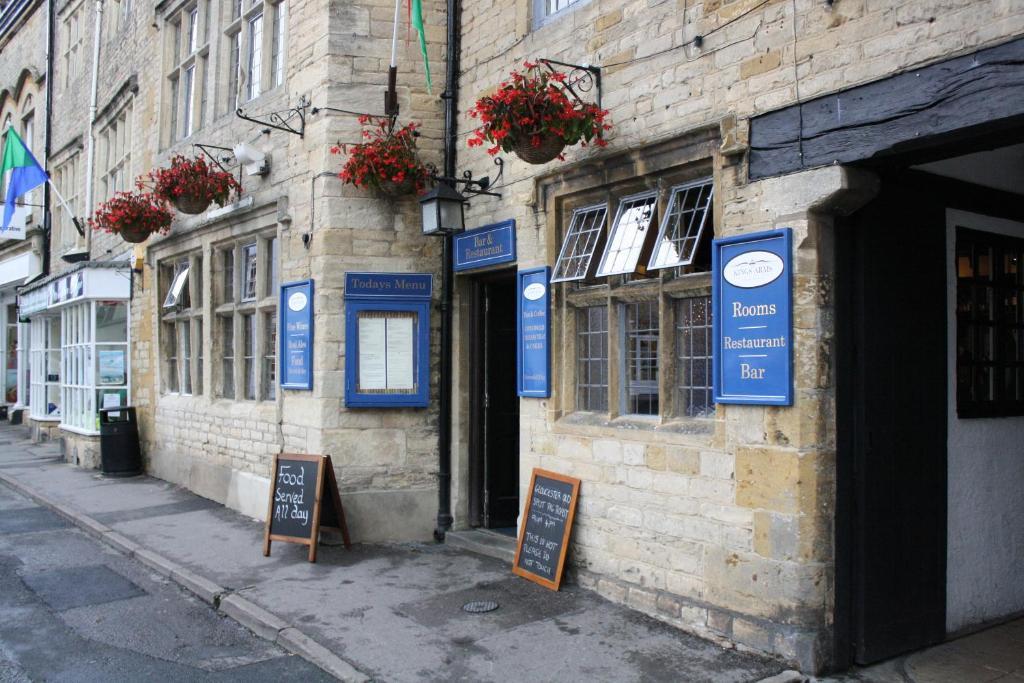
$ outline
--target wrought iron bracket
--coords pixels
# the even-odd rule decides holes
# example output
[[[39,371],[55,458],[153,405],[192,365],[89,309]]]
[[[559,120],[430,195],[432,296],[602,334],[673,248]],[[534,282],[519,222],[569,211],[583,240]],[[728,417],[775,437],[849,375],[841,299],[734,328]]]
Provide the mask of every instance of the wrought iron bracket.
[[[224,164],[229,163],[234,159],[233,149],[229,148],[207,144],[193,143],[193,147],[198,149],[224,172],[230,173],[229,169]],[[229,153],[229,154],[218,157],[209,150],[216,150]]]
[[[504,160],[500,157],[495,157],[494,163],[498,168],[498,173],[492,181],[489,175],[474,179],[472,171],[468,170],[464,171],[461,177],[449,177],[438,174],[436,166],[432,164],[427,164],[430,179],[436,182],[446,182],[453,186],[462,184],[462,193],[469,198],[479,196],[502,197],[501,193],[489,191],[499,186],[499,183],[503,176],[504,168]]]
[[[266,115],[266,121],[246,115],[242,108],[238,108],[235,113],[237,117],[264,126],[267,133],[271,128],[298,135],[302,139],[304,135],[306,112],[310,105],[308,98],[304,94],[299,100],[297,106],[289,109],[270,113]],[[293,121],[298,118],[298,126],[293,125]]]
[[[538,61],[542,63],[553,73],[557,72],[553,65],[569,68],[568,76],[562,84],[569,93],[581,104],[586,103],[579,93],[588,93],[596,88],[596,104],[598,108],[602,108],[602,93],[601,68],[588,64],[572,64],[546,58],[542,58]]]

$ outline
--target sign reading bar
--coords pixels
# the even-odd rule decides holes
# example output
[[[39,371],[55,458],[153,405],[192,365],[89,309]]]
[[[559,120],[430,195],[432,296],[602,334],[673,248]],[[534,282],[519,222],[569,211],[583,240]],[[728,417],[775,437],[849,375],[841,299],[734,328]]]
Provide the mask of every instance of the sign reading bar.
[[[316,562],[320,528],[335,528],[341,531],[346,549],[351,546],[344,514],[330,456],[295,454],[281,454],[275,456],[273,463],[271,494],[265,530],[263,554],[269,557],[272,540],[309,545],[309,562]]]
[[[497,264],[513,262],[516,260],[515,220],[508,220],[503,222],[468,231],[455,236],[453,240],[453,270],[457,272],[480,268]]]
[[[314,324],[313,311],[313,301],[314,287],[312,280],[282,284],[280,298],[280,323],[279,338],[281,342],[279,363],[282,388],[291,389],[311,390],[313,385],[312,366],[312,351]]]
[[[429,392],[429,311],[432,288],[432,275],[419,273],[347,273],[345,297],[346,313],[345,404],[349,407],[422,407],[427,405]]]
[[[581,480],[535,468],[532,472],[528,496],[524,510],[513,566],[513,573],[553,590],[559,590],[580,486]]]
[[[786,228],[714,241],[713,268],[714,385],[715,402],[722,403],[773,405],[792,405],[792,309],[791,230]]]
[[[549,310],[550,294],[548,285],[550,273],[549,267],[518,271],[517,277],[517,394],[523,397],[550,397],[550,317]]]

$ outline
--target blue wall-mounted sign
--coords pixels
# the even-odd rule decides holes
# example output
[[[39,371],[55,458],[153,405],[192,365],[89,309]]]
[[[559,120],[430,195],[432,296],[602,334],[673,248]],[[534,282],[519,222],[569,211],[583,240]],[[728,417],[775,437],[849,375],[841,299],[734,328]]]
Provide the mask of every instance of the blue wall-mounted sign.
[[[345,295],[345,403],[347,407],[424,407],[428,405],[429,389],[430,302],[432,290],[432,275],[423,273],[347,273]]]
[[[791,229],[776,230],[713,241],[713,263],[714,393],[716,402],[767,405],[792,405],[792,304]]]
[[[550,295],[549,288],[550,266],[518,271],[517,278],[517,393],[523,397],[550,397]]]
[[[314,285],[312,279],[280,285],[280,327],[278,336],[280,345],[279,363],[281,388],[288,389],[311,390],[313,386],[312,363],[313,334],[314,330],[313,303]]]
[[[463,271],[516,261],[515,220],[508,220],[503,222],[468,231],[455,236],[453,240],[453,271]]]
[[[349,298],[417,298],[429,300],[432,294],[432,276],[428,273],[374,273],[352,272],[346,273],[344,297]]]

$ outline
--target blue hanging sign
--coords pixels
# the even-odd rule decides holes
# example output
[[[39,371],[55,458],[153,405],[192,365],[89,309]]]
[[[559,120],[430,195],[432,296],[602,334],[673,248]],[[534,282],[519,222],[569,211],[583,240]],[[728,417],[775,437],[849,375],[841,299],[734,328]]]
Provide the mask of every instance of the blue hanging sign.
[[[713,259],[714,284],[712,296],[714,339],[714,396],[717,403],[769,405],[792,405],[792,307],[791,228],[714,240]]]
[[[502,263],[516,262],[515,220],[508,220],[503,222],[468,231],[455,236],[453,240],[453,270],[457,272],[475,269]]]
[[[312,351],[314,324],[313,313],[313,279],[280,285],[280,328],[279,332],[280,348],[279,362],[281,387],[287,389],[311,390],[313,385],[312,368]]]
[[[550,267],[542,267],[517,272],[517,392],[520,397],[550,397],[550,293],[549,289]]]

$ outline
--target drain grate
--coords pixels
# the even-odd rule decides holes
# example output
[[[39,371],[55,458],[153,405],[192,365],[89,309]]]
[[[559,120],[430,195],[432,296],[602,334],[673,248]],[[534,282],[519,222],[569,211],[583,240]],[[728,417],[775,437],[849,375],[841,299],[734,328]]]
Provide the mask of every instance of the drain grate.
[[[499,605],[496,601],[472,601],[464,604],[462,608],[465,612],[478,614],[490,612],[498,609]]]

